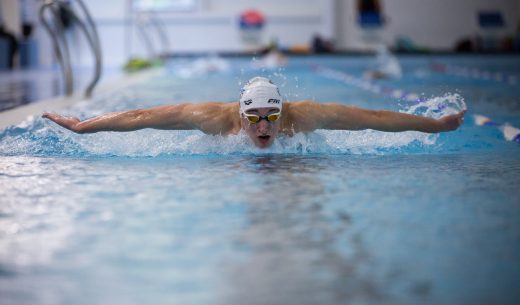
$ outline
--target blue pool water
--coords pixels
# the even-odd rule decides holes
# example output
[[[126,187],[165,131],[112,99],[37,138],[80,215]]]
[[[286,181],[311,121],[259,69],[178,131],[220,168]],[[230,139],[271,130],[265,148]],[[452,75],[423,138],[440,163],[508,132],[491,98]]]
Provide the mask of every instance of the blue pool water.
[[[315,65],[331,68],[360,79],[372,60],[368,57],[292,58],[288,67],[281,69],[255,69],[247,59],[232,60],[228,71],[206,74],[193,72],[193,62],[179,59],[151,79],[122,91],[105,94],[61,112],[85,118],[106,112],[171,103],[210,101],[236,101],[241,84],[254,75],[270,76],[289,100],[306,99],[438,116],[468,107],[465,125],[455,132],[433,135],[410,132],[393,134],[371,131],[318,131],[311,134],[279,139],[269,151],[252,148],[244,135],[225,137],[203,135],[197,131],[169,131],[145,130],[129,133],[102,133],[78,136],[36,116],[0,132],[0,304],[419,304],[519,304],[520,253],[519,144],[505,140],[500,128],[475,125],[471,115],[482,114],[497,122],[520,126],[520,87],[500,80],[432,70],[433,64],[467,67],[520,78],[520,57],[464,57],[432,56],[400,58],[404,70],[403,79],[375,81],[371,84],[418,94],[426,101],[418,105],[386,93],[332,79],[318,73]]]

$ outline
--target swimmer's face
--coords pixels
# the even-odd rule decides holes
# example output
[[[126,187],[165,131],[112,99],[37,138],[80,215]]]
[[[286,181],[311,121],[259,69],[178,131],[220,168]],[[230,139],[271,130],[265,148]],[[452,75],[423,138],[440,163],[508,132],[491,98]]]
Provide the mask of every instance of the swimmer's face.
[[[242,127],[253,142],[257,147],[262,148],[266,148],[272,145],[274,141],[278,134],[280,127],[281,118],[278,118],[275,122],[270,122],[266,119],[262,119],[256,123],[251,123],[244,114],[241,113]],[[265,117],[280,112],[279,108],[254,108],[246,111],[247,114],[258,115],[256,116]]]

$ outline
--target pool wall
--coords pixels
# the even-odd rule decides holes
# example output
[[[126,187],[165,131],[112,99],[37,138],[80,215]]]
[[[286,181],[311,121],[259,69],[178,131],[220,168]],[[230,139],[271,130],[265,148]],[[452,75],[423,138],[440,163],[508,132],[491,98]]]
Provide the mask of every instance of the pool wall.
[[[0,130],[13,125],[17,125],[30,116],[39,116],[45,111],[57,111],[73,105],[79,102],[89,100],[77,93],[72,96],[59,96],[32,102],[15,108],[0,112]],[[94,95],[97,96],[120,90],[133,84],[138,83],[161,72],[158,68],[139,72],[125,75],[118,79],[117,79],[103,83],[94,91]]]

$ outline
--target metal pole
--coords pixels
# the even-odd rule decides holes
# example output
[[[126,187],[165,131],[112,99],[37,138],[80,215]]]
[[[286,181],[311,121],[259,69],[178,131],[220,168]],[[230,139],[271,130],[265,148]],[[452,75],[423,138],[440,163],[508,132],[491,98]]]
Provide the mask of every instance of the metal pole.
[[[81,7],[85,15],[88,24],[90,28],[90,32],[85,24],[79,18],[76,13],[71,10],[67,7],[66,8],[70,14],[79,25],[85,34],[93,53],[95,61],[95,66],[94,77],[90,83],[85,91],[85,97],[90,98],[92,94],[94,88],[98,82],[101,76],[102,70],[102,55],[100,43],[99,38],[97,31],[96,26],[88,10],[82,0],[77,0]]]
[[[41,7],[39,12],[39,16],[40,20],[49,34],[53,43],[54,48],[56,56],[61,68],[65,86],[65,94],[69,96],[73,94],[73,84],[72,71],[70,63],[70,58],[68,53],[68,49],[65,41],[63,37],[63,27],[60,20],[57,14],[54,1],[48,0]],[[57,21],[54,22],[56,29],[53,29],[45,17],[45,12],[48,8],[51,11],[53,16]],[[63,45],[64,43],[63,49],[64,47],[63,53],[60,44],[60,39]]]

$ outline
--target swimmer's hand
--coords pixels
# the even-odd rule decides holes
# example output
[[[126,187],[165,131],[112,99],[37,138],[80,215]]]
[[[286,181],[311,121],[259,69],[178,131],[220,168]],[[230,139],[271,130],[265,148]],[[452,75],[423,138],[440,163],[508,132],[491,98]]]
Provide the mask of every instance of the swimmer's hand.
[[[438,130],[435,132],[440,132],[451,131],[456,130],[464,121],[464,115],[466,111],[467,110],[464,110],[460,112],[459,113],[445,116],[437,120],[438,126]]]
[[[80,132],[78,125],[81,121],[76,117],[65,117],[55,113],[44,112],[46,113],[43,113],[42,118],[46,118],[65,128],[78,133]]]
[[[125,111],[107,113],[81,121],[75,117],[66,117],[53,113],[45,112],[41,117],[49,119],[57,124],[74,132],[82,134],[109,131],[125,132],[148,128],[164,130],[190,130],[197,129],[208,134],[228,134],[235,126],[229,123],[229,118],[238,113],[234,107],[239,106],[232,103],[206,102],[208,103],[190,104],[179,104],[153,107],[146,109],[137,109]]]

